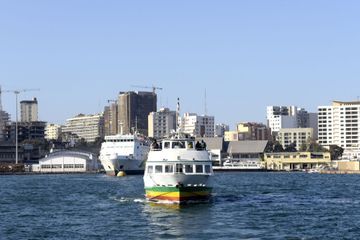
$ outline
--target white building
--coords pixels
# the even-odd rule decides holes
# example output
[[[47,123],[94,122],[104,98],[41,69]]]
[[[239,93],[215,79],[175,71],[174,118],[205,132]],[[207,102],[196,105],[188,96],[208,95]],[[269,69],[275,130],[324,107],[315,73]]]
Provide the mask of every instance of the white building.
[[[278,134],[277,139],[281,145],[285,148],[294,143],[296,144],[296,149],[299,150],[301,145],[314,137],[314,130],[311,128],[284,128],[279,130]]]
[[[33,122],[38,121],[38,102],[36,98],[32,99],[34,100],[25,100],[20,102],[21,118],[21,122]]]
[[[191,135],[195,137],[214,137],[215,132],[214,129],[215,124],[214,123],[214,116],[206,116],[208,115],[198,116],[197,114],[193,113],[185,113],[184,116],[179,119],[180,123],[180,126],[183,132]]]
[[[337,101],[333,101],[332,106],[318,106],[318,138],[319,144],[326,146],[333,145],[341,146],[344,150],[343,158],[360,159],[360,148],[359,143],[360,130],[359,126],[360,112],[360,101],[345,102]]]
[[[45,130],[45,138],[48,140],[54,140],[58,139],[61,133],[61,125],[55,124],[47,124]]]
[[[78,116],[66,120],[66,125],[63,127],[62,132],[65,133],[72,133],[77,135],[80,139],[83,138],[88,142],[94,142],[98,137],[103,138],[104,136],[104,121],[103,114],[90,115],[86,115],[80,114]]]
[[[271,133],[277,133],[280,129],[285,128],[313,128],[315,133],[317,132],[317,113],[311,113],[307,112],[304,108],[299,108],[295,106],[267,106],[267,120],[268,126],[271,130]]]
[[[215,127],[215,137],[224,137],[226,131],[229,131],[229,125],[227,125],[222,123],[220,124],[216,124]]]
[[[151,112],[148,116],[148,135],[149,137],[158,138],[162,138],[169,135],[171,131],[176,130],[176,113],[175,111],[171,111],[167,108],[162,108],[157,112]]]
[[[97,158],[91,153],[80,152],[70,151],[60,151],[51,153],[49,156],[39,160],[39,164],[33,165],[31,170],[34,172],[58,173],[81,172],[97,171],[99,166]]]

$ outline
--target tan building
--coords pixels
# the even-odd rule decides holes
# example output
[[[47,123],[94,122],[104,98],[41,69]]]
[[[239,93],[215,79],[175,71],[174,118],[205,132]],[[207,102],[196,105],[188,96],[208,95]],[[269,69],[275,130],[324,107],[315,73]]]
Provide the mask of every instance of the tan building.
[[[20,102],[21,118],[21,122],[33,122],[38,121],[38,102],[36,98],[32,99],[34,100],[25,100]]]
[[[57,124],[47,124],[45,128],[45,138],[48,140],[57,140],[59,137],[61,133],[61,126]]]
[[[283,152],[281,153],[266,153],[264,157],[265,165],[268,170],[283,170],[290,171],[295,170],[312,169],[331,165],[331,157],[330,152],[322,152],[318,153],[310,152]]]
[[[247,122],[243,122],[238,124],[237,125],[237,131],[239,135],[238,136],[239,140],[271,140],[271,130],[265,125],[261,123]]]
[[[224,141],[237,141],[239,140],[238,136],[238,132],[236,131],[225,131],[224,134]]]
[[[281,145],[285,148],[294,143],[296,144],[296,149],[299,150],[302,144],[307,142],[307,140],[315,138],[314,137],[314,132],[313,128],[283,128],[279,130],[278,134],[277,139]]]

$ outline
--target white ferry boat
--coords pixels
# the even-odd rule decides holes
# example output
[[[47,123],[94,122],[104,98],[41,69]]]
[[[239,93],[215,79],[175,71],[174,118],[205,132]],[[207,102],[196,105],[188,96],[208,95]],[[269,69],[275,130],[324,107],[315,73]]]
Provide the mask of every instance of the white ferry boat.
[[[194,138],[191,138],[187,135],[182,135],[178,133],[172,137],[162,140],[158,148],[152,148],[149,153],[146,163],[144,178],[144,182],[146,197],[149,201],[172,203],[183,203],[189,201],[201,201],[208,200],[212,192],[211,176],[213,175],[212,166],[208,151],[202,148],[196,148]]]
[[[142,136],[138,134],[132,134],[124,135],[118,134],[120,135],[105,136],[105,142],[102,143],[100,153],[99,159],[105,170],[107,175],[116,176],[121,170],[127,174],[144,174],[144,168],[148,153],[150,149],[149,142]]]

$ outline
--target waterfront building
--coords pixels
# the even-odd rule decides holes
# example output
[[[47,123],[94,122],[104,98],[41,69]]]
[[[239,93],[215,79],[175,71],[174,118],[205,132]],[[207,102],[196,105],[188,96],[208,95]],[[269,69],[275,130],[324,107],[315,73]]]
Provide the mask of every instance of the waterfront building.
[[[229,131],[229,125],[222,123],[220,124],[216,124],[215,127],[215,137],[224,137],[226,131]]]
[[[0,164],[3,163],[15,163],[16,153],[16,147],[15,143],[9,142],[0,142]],[[21,163],[24,161],[24,149],[22,145],[19,145],[18,150],[18,162]]]
[[[230,141],[227,149],[228,156],[232,159],[235,159],[241,161],[260,161],[263,155],[268,142],[267,140],[245,140],[243,141]]]
[[[271,132],[275,137],[281,128],[313,128],[316,136],[317,130],[317,113],[311,113],[307,112],[304,108],[299,108],[295,106],[267,106],[267,124],[271,131]]]
[[[330,152],[322,152],[318,153],[310,152],[282,152],[280,153],[266,153],[264,158],[266,167],[269,170],[292,171],[308,169],[319,169],[319,168],[331,166],[331,156]]]
[[[318,143],[324,146],[336,145],[344,149],[343,159],[360,159],[360,126],[359,128],[360,120],[360,101],[352,101],[348,102],[338,101],[333,101],[332,106],[318,106],[318,122],[319,126],[318,133]]]
[[[183,117],[179,118],[180,124],[180,126],[183,132],[195,137],[214,137],[214,124],[215,120],[214,116],[212,116],[204,115],[200,116],[195,113],[185,113]]]
[[[279,130],[277,137],[277,141],[285,148],[294,143],[295,143],[296,149],[299,150],[302,144],[307,143],[308,140],[313,139],[314,139],[314,132],[313,128],[283,128]]]
[[[176,113],[175,111],[171,111],[167,108],[162,108],[157,112],[151,112],[148,117],[148,136],[151,137],[159,139],[170,135],[171,131],[175,131],[177,126],[176,125]]]
[[[99,138],[103,138],[104,136],[104,119],[103,114],[88,115],[80,114],[73,118],[71,118],[66,120],[66,125],[63,127],[62,132],[65,133],[69,133],[76,134],[80,139],[82,138],[87,142],[94,142]]]
[[[226,157],[226,145],[224,141],[223,137],[206,137],[204,138],[196,138],[195,141],[201,143],[201,141],[204,141],[206,144],[206,149],[209,151],[210,157],[213,163],[213,166],[221,166],[221,163],[222,159]]]
[[[59,139],[60,136],[62,131],[61,125],[55,124],[47,124],[45,130],[45,139],[50,140],[55,140]]]
[[[61,173],[82,172],[97,171],[99,166],[97,157],[94,154],[85,152],[75,151],[57,151],[51,153],[46,157],[39,160],[39,164],[32,165],[32,172],[53,173]]]
[[[225,131],[224,134],[224,141],[230,142],[231,141],[238,141],[239,139],[239,133],[236,131]]]
[[[265,125],[261,123],[249,122],[242,122],[238,124],[237,125],[238,139],[241,140],[271,140],[271,132],[269,128]]]
[[[119,129],[123,134],[127,134],[135,131],[136,130],[141,133],[147,135],[148,133],[148,116],[150,112],[157,112],[157,96],[155,92],[135,92],[131,91],[129,92],[120,92],[118,99],[118,121]]]
[[[38,102],[36,98],[33,98],[33,100],[24,100],[20,102],[21,120],[19,121],[24,122],[33,122],[38,121]]]

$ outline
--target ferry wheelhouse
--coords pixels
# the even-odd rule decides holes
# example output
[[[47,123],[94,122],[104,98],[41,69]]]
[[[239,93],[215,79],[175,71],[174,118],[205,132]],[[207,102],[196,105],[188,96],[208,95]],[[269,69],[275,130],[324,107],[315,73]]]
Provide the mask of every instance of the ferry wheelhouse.
[[[149,201],[176,203],[183,203],[189,201],[200,201],[209,200],[212,190],[211,177],[213,174],[212,167],[212,163],[209,157],[209,153],[204,148],[198,147],[199,143],[195,144],[194,138],[191,138],[187,135],[176,134],[175,136],[162,140],[159,147],[155,147],[150,150],[146,164],[144,178],[146,197]]]

